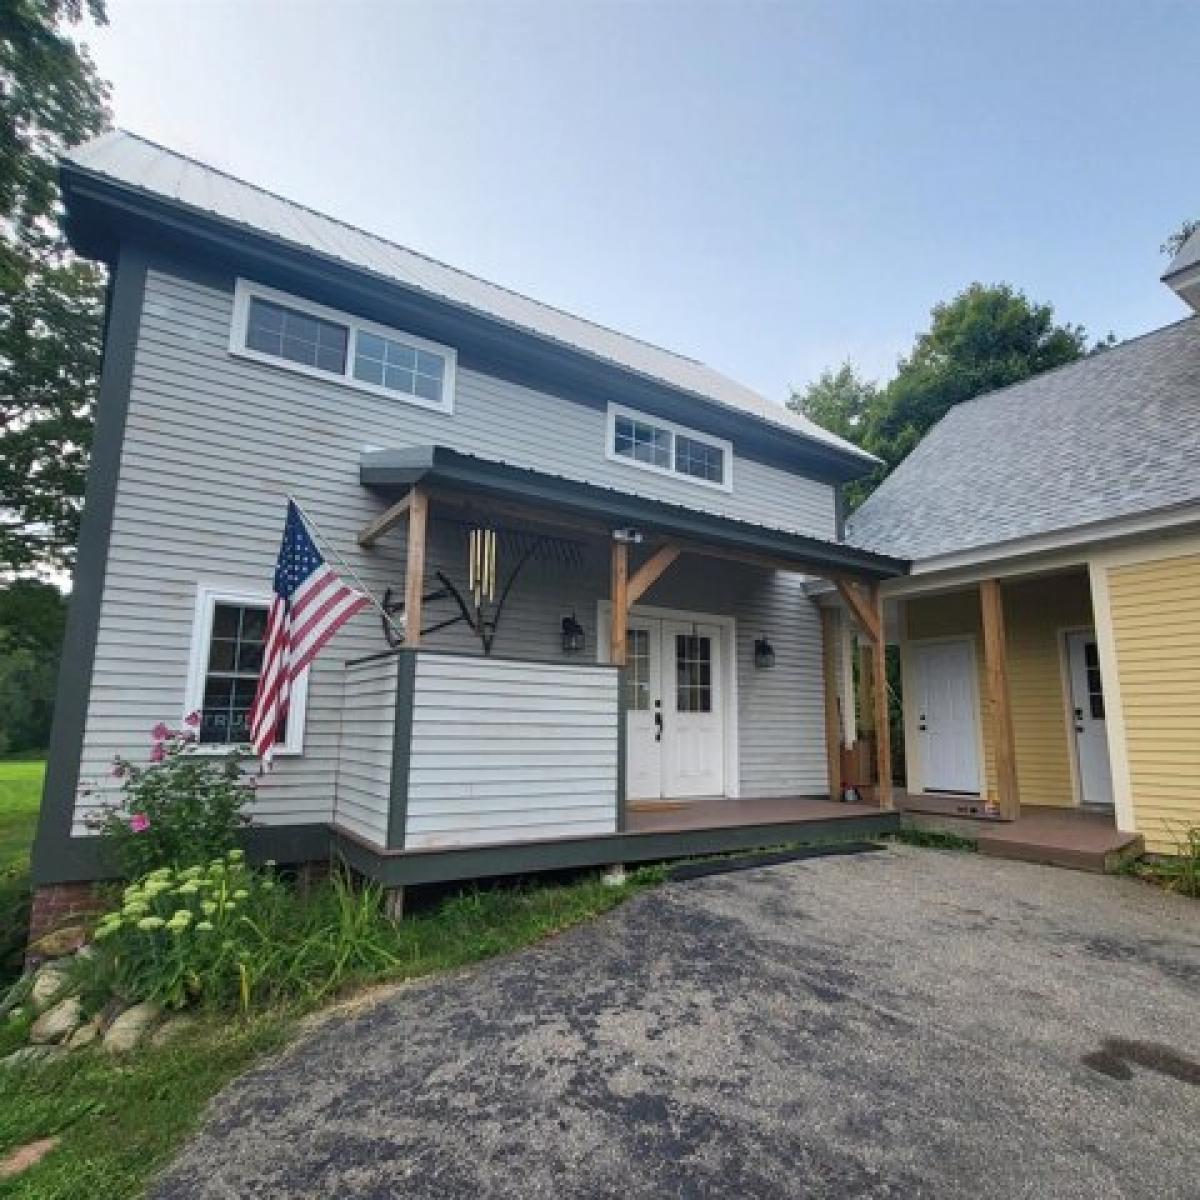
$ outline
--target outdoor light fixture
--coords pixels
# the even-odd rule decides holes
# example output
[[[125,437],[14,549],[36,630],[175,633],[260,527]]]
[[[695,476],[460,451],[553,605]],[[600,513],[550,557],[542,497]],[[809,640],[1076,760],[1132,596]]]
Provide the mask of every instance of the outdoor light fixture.
[[[582,652],[584,648],[585,634],[583,627],[579,624],[573,612],[570,616],[563,616],[561,624],[562,648],[564,655],[576,655]]]
[[[754,661],[757,669],[769,669],[775,666],[775,650],[764,634],[754,642]]]
[[[640,530],[630,527],[614,529],[612,535],[614,541],[630,544],[641,544],[644,539],[644,535]]]

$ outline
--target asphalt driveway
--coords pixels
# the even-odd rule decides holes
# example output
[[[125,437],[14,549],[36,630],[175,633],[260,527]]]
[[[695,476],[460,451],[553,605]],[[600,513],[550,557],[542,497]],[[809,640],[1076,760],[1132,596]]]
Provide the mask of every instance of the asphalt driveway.
[[[958,854],[900,847],[854,857],[818,859],[664,886],[605,917],[518,955],[396,991],[366,1012],[327,1023],[279,1058],[233,1084],[214,1105],[206,1125],[152,1194],[165,1198],[266,1197],[979,1197],[1152,1197],[1196,1195],[1200,1187],[1200,906],[1137,883]]]

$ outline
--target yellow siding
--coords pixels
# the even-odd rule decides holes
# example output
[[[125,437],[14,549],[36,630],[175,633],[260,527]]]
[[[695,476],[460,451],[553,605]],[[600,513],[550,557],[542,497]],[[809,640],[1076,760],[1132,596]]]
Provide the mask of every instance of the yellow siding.
[[[1022,804],[1070,807],[1074,802],[1061,636],[1062,630],[1092,625],[1090,589],[1084,572],[1004,584],[1003,590],[1018,780]],[[969,635],[975,640],[981,690],[983,685],[983,654],[978,591],[973,590],[907,601],[906,631],[909,639]],[[988,794],[995,795],[995,769],[990,736],[986,721],[982,725]]]
[[[1124,718],[1132,800],[1137,829],[1145,835],[1148,850],[1160,853],[1175,852],[1180,835],[1189,826],[1200,825],[1200,555],[1195,554],[1113,567],[1108,569],[1109,600]]]

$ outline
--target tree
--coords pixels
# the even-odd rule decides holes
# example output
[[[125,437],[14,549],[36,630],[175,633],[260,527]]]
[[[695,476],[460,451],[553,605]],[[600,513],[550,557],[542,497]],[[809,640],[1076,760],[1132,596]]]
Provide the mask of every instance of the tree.
[[[63,30],[89,17],[98,24],[106,20],[103,0],[6,0],[0,7],[0,497],[0,570],[10,574],[32,568],[68,566],[73,559],[99,367],[104,277],[99,268],[72,260],[59,229],[56,159],[62,152],[108,126],[107,91],[87,53]]]
[[[1177,230],[1169,236],[1160,246],[1160,252],[1173,258],[1197,230],[1200,230],[1200,220],[1185,220]]]
[[[66,615],[66,599],[55,586],[37,580],[27,579],[13,582],[0,591],[0,754],[45,750],[48,744],[58,665]]]
[[[824,428],[850,441],[861,442],[868,412],[877,399],[878,391],[874,383],[861,378],[852,363],[846,361],[836,372],[828,369],[801,391],[794,391],[788,402],[788,407],[806,416]]]
[[[863,445],[884,460],[886,474],[907,456],[923,435],[956,404],[1078,359],[1088,351],[1083,327],[1055,323],[1052,305],[1031,303],[1024,294],[1006,284],[986,286],[975,282],[950,301],[934,306],[929,330],[918,335],[912,352],[900,361],[896,376],[890,381],[871,410],[866,423]]]

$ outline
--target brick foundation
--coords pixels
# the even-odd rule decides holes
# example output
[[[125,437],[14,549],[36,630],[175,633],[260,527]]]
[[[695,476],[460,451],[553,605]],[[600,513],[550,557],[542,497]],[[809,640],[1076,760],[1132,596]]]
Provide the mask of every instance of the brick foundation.
[[[46,934],[74,922],[80,918],[92,917],[102,912],[105,906],[95,883],[88,882],[47,885],[35,888],[33,894],[28,943],[32,944]]]

